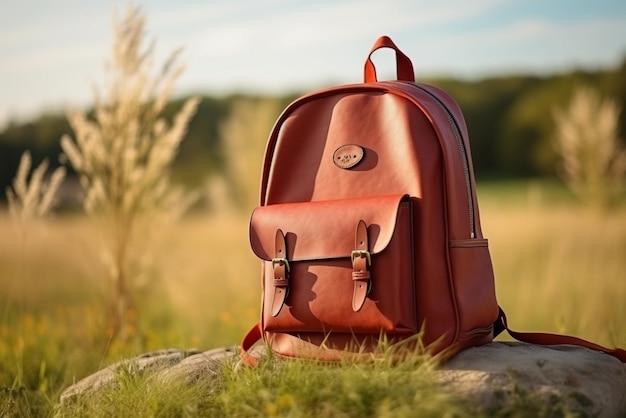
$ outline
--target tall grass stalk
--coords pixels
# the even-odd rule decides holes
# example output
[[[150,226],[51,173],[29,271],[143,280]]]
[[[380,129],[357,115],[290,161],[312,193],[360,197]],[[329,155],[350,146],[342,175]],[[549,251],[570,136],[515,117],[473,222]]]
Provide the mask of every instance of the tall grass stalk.
[[[555,139],[557,150],[562,160],[562,176],[571,190],[585,202],[595,206],[604,207],[612,203],[623,191],[624,176],[626,172],[626,153],[619,138],[619,119],[621,110],[617,100],[602,98],[599,93],[588,87],[581,87],[575,93],[568,107],[554,110],[556,129]]]
[[[28,150],[22,154],[16,175],[11,187],[7,187],[6,194],[8,201],[8,207],[12,222],[17,235],[17,243],[8,236],[3,237],[17,246],[18,254],[24,258],[29,252],[29,242],[36,241],[39,237],[35,235],[38,228],[33,228],[36,220],[41,219],[48,215],[56,203],[56,195],[65,175],[65,169],[61,167],[56,168],[50,176],[46,176],[49,161],[45,160],[31,172],[32,164],[32,157]],[[18,268],[12,271],[2,271],[2,275],[6,277],[10,284],[9,290],[11,294],[18,288],[21,294],[19,299],[24,299],[24,290],[23,285],[26,273],[25,264],[20,264]],[[8,302],[0,312],[0,321],[4,318],[9,308]]]
[[[57,167],[49,177],[45,177],[48,166],[48,160],[43,160],[31,174],[32,158],[29,151],[25,151],[21,157],[17,172],[11,187],[7,188],[6,192],[11,216],[20,231],[21,238],[24,239],[24,229],[25,225],[34,219],[44,217],[49,213],[56,203],[56,194],[65,176],[65,167]]]
[[[268,136],[275,121],[281,110],[277,100],[269,99],[254,100],[250,99],[241,99],[233,104],[231,113],[228,118],[220,127],[220,132],[224,145],[227,164],[226,169],[226,183],[230,185],[235,206],[247,213],[258,205],[259,187],[259,181],[265,148]]]
[[[164,222],[174,219],[186,210],[196,197],[194,193],[186,193],[170,183],[168,171],[185,134],[188,123],[195,112],[198,100],[194,98],[187,100],[171,122],[165,119],[163,111],[173,93],[175,83],[184,68],[178,62],[179,51],[173,51],[158,73],[153,72],[154,42],[145,46],[145,16],[139,8],[129,5],[121,21],[114,13],[112,56],[108,68],[109,80],[102,91],[96,90],[93,115],[77,110],[68,111],[67,117],[75,134],[74,139],[66,135],[61,140],[62,147],[69,161],[78,174],[85,192],[84,207],[88,213],[96,215],[106,223],[104,258],[108,265],[108,274],[112,284],[112,292],[110,308],[111,322],[109,329],[111,336],[126,336],[134,334],[139,312],[135,296],[138,279],[145,271],[140,262],[147,255],[140,245],[151,242],[149,238],[139,243],[139,238],[153,237],[149,233],[158,231]]]

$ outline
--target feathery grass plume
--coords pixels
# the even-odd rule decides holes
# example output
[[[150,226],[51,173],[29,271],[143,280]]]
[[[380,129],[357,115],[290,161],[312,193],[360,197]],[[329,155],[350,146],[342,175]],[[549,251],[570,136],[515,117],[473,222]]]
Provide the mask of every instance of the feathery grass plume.
[[[170,183],[168,172],[186,132],[187,126],[197,108],[198,101],[195,97],[185,102],[171,122],[165,119],[163,112],[173,93],[175,84],[183,68],[178,62],[179,50],[173,52],[158,72],[153,72],[154,42],[145,45],[145,14],[137,7],[129,5],[122,20],[114,13],[112,59],[107,66],[108,78],[104,91],[96,90],[93,116],[78,110],[68,110],[67,117],[75,135],[74,139],[67,135],[61,138],[61,146],[71,164],[79,175],[85,192],[84,207],[89,214],[102,215],[109,225],[105,232],[109,236],[105,257],[109,262],[109,272],[113,285],[111,305],[112,324],[110,330],[112,336],[132,334],[138,323],[138,310],[135,299],[137,280],[143,272],[139,262],[145,255],[136,240],[160,229],[162,222],[178,218],[196,199],[196,194],[183,191]]]
[[[617,101],[613,99],[603,99],[599,93],[589,87],[581,87],[575,93],[567,107],[553,110],[556,124],[556,143],[557,151],[562,160],[562,177],[570,189],[583,201],[594,206],[605,207],[614,201],[623,190],[624,175],[626,171],[626,153],[619,138],[619,117],[621,109]]]
[[[267,138],[276,119],[280,112],[278,101],[273,99],[241,99],[234,103],[228,118],[220,127],[220,133],[223,141],[226,159],[226,171],[227,181],[231,186],[233,200],[238,208],[248,212],[258,205],[259,181],[266,142]]]
[[[65,176],[65,167],[57,167],[47,179],[45,175],[48,168],[48,160],[43,160],[37,168],[31,174],[32,158],[28,150],[22,154],[17,172],[13,182],[12,187],[7,187],[6,191],[9,207],[10,214],[19,227],[23,227],[27,222],[39,217],[44,217],[49,213],[56,203],[56,194]]]

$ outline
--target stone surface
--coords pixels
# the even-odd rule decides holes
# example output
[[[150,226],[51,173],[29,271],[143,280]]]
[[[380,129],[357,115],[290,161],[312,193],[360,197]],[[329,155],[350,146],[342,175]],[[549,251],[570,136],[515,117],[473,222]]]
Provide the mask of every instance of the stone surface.
[[[82,379],[64,390],[61,395],[61,403],[66,402],[77,396],[90,394],[100,389],[104,386],[115,383],[116,376],[122,373],[156,372],[179,366],[184,359],[202,353],[198,350],[194,350],[164,349],[142,355],[132,359],[118,362]]]
[[[547,347],[520,343],[496,342],[490,344],[465,350],[443,365],[438,372],[438,377],[445,387],[464,398],[482,405],[494,408],[504,405],[514,396],[520,399],[543,399],[547,402],[566,402],[571,410],[580,412],[585,416],[615,417],[626,416],[626,365],[612,356],[582,347],[565,345]]]
[[[576,346],[558,346],[548,347],[519,343],[495,342],[490,344],[465,350],[448,361],[437,370],[436,376],[445,389],[486,409],[497,409],[515,402],[540,399],[549,402],[566,402],[570,409],[583,415],[605,417],[626,416],[626,366],[617,359],[602,353]],[[120,373],[152,373],[166,385],[169,379],[183,378],[190,382],[217,374],[225,360],[238,358],[238,347],[225,347],[202,352],[195,350],[162,350],[144,355],[134,359],[117,363],[81,380],[64,391],[61,396],[61,401],[66,402],[77,396],[92,393],[106,385],[115,384],[115,377]],[[262,356],[266,350],[262,347],[256,347],[255,355]]]

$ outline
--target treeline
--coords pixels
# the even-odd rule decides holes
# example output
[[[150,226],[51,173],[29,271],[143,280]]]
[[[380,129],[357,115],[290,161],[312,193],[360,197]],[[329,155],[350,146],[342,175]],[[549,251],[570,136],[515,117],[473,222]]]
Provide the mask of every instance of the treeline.
[[[431,79],[425,81],[448,91],[459,103],[464,112],[469,131],[475,168],[478,179],[542,176],[553,176],[557,170],[557,157],[552,140],[554,129],[553,108],[565,106],[578,86],[586,85],[597,89],[603,96],[615,98],[621,103],[626,103],[626,58],[618,68],[593,71],[579,71],[543,77],[525,75],[496,77],[473,81],[449,79]],[[225,157],[220,128],[229,116],[235,104],[243,99],[254,101],[262,98],[243,95],[234,95],[226,97],[202,97],[197,113],[190,123],[187,137],[182,143],[174,167],[174,180],[196,186],[210,175],[222,172],[225,167]],[[45,114],[34,120],[22,123],[10,123],[0,134],[0,184],[3,192],[14,177],[22,152],[30,148],[35,164],[47,157],[53,167],[60,164],[59,157],[61,153],[59,141],[64,133],[73,134],[62,111],[57,114]],[[279,110],[299,95],[295,93],[274,98]],[[166,114],[173,115],[186,98],[181,98],[169,104]],[[620,122],[622,138],[626,132],[626,119],[623,112]]]
[[[494,78],[473,82],[464,82],[452,80],[436,80],[432,82],[449,91],[456,98],[464,112],[469,131],[475,168],[478,176],[500,178],[542,176],[555,175],[557,168],[557,156],[554,146],[554,109],[567,105],[576,89],[584,85],[594,88],[604,97],[616,99],[622,106],[626,101],[626,58],[618,68],[601,71],[578,71],[546,77],[523,76]],[[626,118],[623,112],[620,118],[620,130],[623,140],[626,133]]]

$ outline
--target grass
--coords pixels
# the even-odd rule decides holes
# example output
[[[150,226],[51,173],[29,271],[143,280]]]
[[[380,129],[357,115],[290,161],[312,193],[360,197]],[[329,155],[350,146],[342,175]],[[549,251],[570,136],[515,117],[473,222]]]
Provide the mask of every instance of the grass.
[[[451,415],[464,416],[462,402],[441,391],[433,384],[431,364],[422,356],[415,355],[400,363],[393,362],[390,356],[371,363],[345,363],[341,365],[321,365],[313,362],[297,361],[284,362],[271,358],[261,362],[257,368],[237,367],[234,362],[228,363],[221,374],[212,379],[203,380],[192,385],[179,381],[167,387],[154,383],[149,377],[121,376],[123,389],[110,388],[97,394],[98,400],[89,399],[86,403],[82,398],[64,410],[71,414],[78,412],[91,416],[126,416],[138,403],[147,406],[138,416],[174,416],[185,415],[254,417],[277,416],[310,417],[357,417],[376,416],[411,417],[416,415],[437,417],[441,416],[441,406],[445,405]]]
[[[623,206],[604,211],[595,210],[576,205],[569,194],[554,183],[504,184],[486,184],[481,189],[481,218],[485,235],[490,239],[490,247],[496,275],[496,286],[499,303],[508,314],[510,327],[520,331],[541,331],[573,334],[609,346],[626,346],[626,330],[624,326],[626,285],[623,274],[626,264],[626,212]],[[500,191],[504,188],[509,191],[502,202]]]
[[[329,367],[307,362],[277,362],[270,358],[255,370],[228,367],[213,380],[162,388],[147,376],[121,376],[125,386],[106,390],[67,409],[59,409],[59,395],[65,387],[111,363],[149,351],[171,347],[208,349],[238,343],[245,330],[258,319],[260,292],[259,265],[247,245],[247,216],[194,214],[187,217],[174,229],[162,231],[164,244],[154,251],[142,293],[142,316],[134,337],[124,342],[110,342],[105,331],[105,273],[100,268],[98,234],[86,219],[75,215],[59,216],[45,224],[31,225],[25,240],[20,242],[7,215],[0,216],[0,342],[0,416],[294,416],[463,416],[468,415],[513,416],[523,412],[522,401],[500,411],[472,411],[468,405],[437,388],[429,374],[432,364],[419,357],[403,362],[348,363]],[[499,301],[508,314],[511,328],[521,331],[565,332],[611,346],[626,347],[626,285],[622,273],[626,268],[626,212],[623,207],[599,213],[577,206],[565,190],[552,183],[505,182],[480,184],[479,195],[483,231],[490,241]],[[536,409],[541,416],[566,415],[562,408],[557,411]]]
[[[191,383],[182,380],[170,381],[165,385],[154,375],[129,374],[123,371],[117,376],[116,385],[106,386],[93,395],[80,397],[58,409],[58,416],[80,416],[107,417],[111,416],[162,417],[176,416],[255,417],[453,417],[570,417],[583,416],[593,403],[583,396],[568,395],[561,399],[553,395],[547,400],[540,390],[525,390],[516,385],[513,376],[510,387],[498,389],[499,394],[491,405],[481,406],[441,389],[434,373],[436,369],[431,359],[419,354],[407,355],[399,362],[388,352],[370,362],[345,361],[340,364],[323,364],[302,360],[284,361],[270,357],[261,361],[256,368],[238,367],[235,361],[227,362],[219,373]]]

